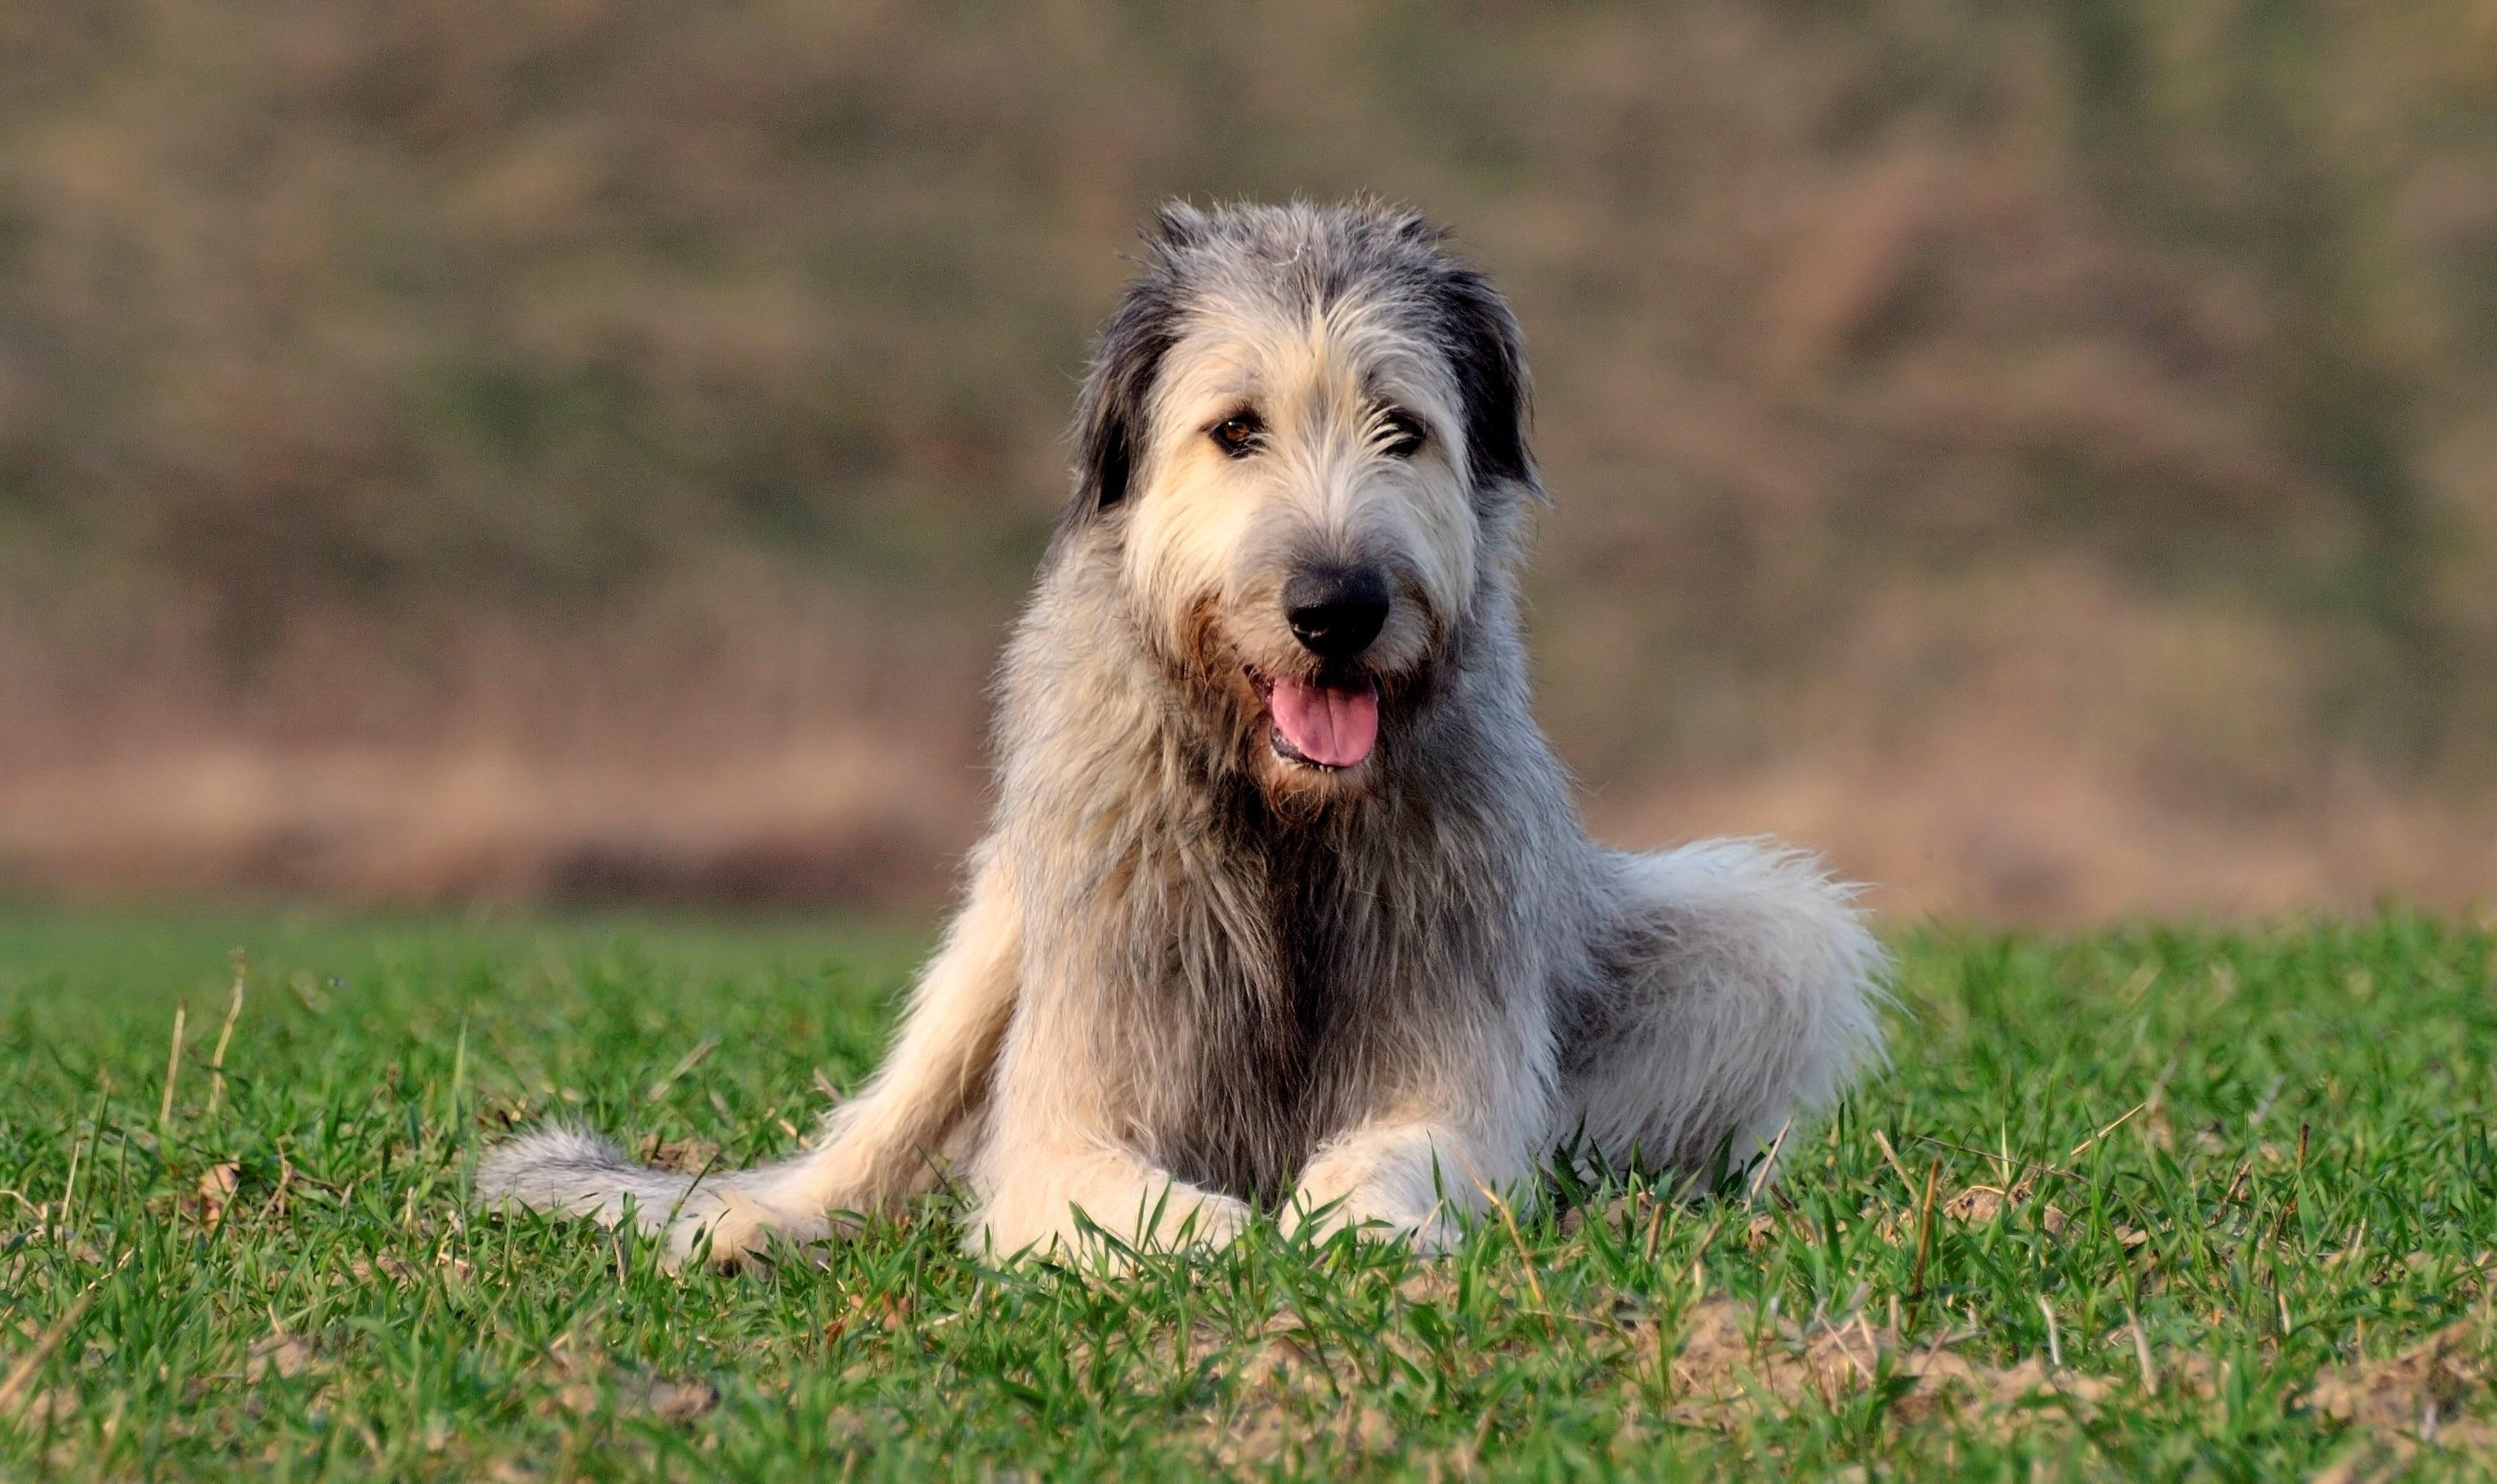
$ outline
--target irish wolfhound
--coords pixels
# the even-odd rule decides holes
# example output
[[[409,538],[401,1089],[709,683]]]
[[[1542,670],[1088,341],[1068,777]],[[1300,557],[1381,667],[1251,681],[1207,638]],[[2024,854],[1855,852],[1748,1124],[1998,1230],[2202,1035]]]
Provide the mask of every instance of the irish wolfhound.
[[[718,1260],[829,1234],[838,1213],[885,1208],[932,1184],[941,1151],[959,1158],[978,1202],[972,1239],[999,1252],[1082,1247],[1104,1232],[1145,1246],[1227,1239],[1262,1208],[1288,1225],[1360,1223],[1436,1247],[1565,1144],[1627,1166],[1687,1171],[1764,1153],[1790,1121],[1824,1107],[1878,1050],[1879,951],[1842,887],[1807,856],[1751,839],[1628,855],[1591,843],[1531,709],[1514,578],[1539,484],[1529,447],[1522,336],[1502,298],[1421,218],[1396,209],[1295,206],[1162,210],[1143,268],[1109,318],[1078,404],[1074,493],[1000,671],[995,821],[971,859],[966,897],[920,979],[886,1061],[810,1148],[783,1163],[692,1181],[635,1166],[594,1135],[545,1129],[490,1152],[478,1177],[483,1200],[639,1223]]]

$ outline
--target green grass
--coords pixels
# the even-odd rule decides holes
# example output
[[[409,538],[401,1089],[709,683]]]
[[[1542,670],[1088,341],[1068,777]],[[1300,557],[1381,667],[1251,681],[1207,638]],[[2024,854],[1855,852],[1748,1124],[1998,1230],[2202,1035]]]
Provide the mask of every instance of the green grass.
[[[1311,1250],[1260,1233],[1217,1258],[1154,1260],[1121,1282],[966,1259],[941,1198],[837,1248],[825,1268],[669,1276],[648,1246],[584,1227],[463,1215],[468,1161],[512,1120],[558,1110],[630,1136],[716,1141],[731,1161],[785,1151],[818,1107],[814,1071],[847,1087],[871,1064],[918,937],[893,930],[19,916],[0,919],[0,1476],[1185,1476],[1215,1470],[1430,1477],[1824,1475],[1856,1466],[1915,1475],[2284,1478],[2327,1468],[2469,1474],[2491,1468],[2489,1247],[2497,1243],[2497,942],[2409,915],[2242,934],[2154,928],[2054,940],[1919,931],[1905,935],[1895,1068],[1790,1147],[1785,1197],[1566,1190],[1555,1209],[1488,1226],[1438,1265],[1342,1241]],[[226,1013],[231,946],[248,948],[248,988],[218,1099],[206,1071]],[[171,1116],[159,1121],[175,1003],[187,1026]]]

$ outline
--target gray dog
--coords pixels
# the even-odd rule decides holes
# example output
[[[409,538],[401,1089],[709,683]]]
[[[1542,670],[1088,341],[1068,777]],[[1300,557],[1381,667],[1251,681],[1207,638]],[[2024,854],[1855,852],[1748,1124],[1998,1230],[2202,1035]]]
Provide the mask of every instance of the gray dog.
[[[1539,485],[1528,443],[1522,335],[1502,298],[1418,215],[1364,205],[1162,210],[1145,266],[1107,323],[1077,411],[1075,491],[999,675],[997,802],[960,909],[920,979],[886,1062],[810,1149],[780,1164],[692,1181],[635,1166],[594,1135],[546,1128],[490,1152],[478,1179],[482,1200],[641,1224],[719,1261],[831,1233],[839,1213],[885,1208],[933,1184],[940,1154],[958,1158],[979,1202],[972,1237],[1001,1253],[1226,1241],[1262,1207],[1289,1225],[1357,1223],[1437,1249],[1494,1200],[1531,1195],[1536,1163],[1566,1144],[1625,1167],[1688,1171],[1769,1154],[1792,1121],[1824,1108],[1880,1051],[1881,950],[1814,859],[1757,840],[1713,840],[1659,854],[1623,854],[1591,842],[1530,707],[1514,579]]]

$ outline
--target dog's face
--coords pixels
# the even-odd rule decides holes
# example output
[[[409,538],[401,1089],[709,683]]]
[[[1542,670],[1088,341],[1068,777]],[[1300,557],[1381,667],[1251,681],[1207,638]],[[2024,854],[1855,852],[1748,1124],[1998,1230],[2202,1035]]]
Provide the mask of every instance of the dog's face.
[[[1468,626],[1487,562],[1502,559],[1516,501],[1534,488],[1524,437],[1525,377],[1516,324],[1487,281],[1444,252],[1438,232],[1406,212],[1300,207],[1164,211],[1152,260],[1111,319],[1079,415],[1080,465],[1071,526],[1115,542],[1129,612],[1200,711],[1219,765],[1248,770],[1277,800],[1322,801],[1368,789],[1399,746],[1399,731],[1429,699],[1439,662]]]

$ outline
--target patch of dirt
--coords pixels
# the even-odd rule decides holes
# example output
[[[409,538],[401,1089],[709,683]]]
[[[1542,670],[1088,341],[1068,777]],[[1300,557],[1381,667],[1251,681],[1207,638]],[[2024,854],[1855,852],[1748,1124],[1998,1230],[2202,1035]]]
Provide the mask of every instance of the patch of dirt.
[[[553,1384],[538,1405],[540,1415],[565,1413],[585,1418],[598,1412],[612,1386],[614,1413],[618,1416],[647,1415],[677,1426],[688,1425],[715,1408],[721,1396],[715,1385],[701,1377],[665,1375],[616,1363],[604,1351],[585,1346],[577,1334],[566,1334],[552,1344],[541,1374]]]
[[[636,1143],[635,1155],[639,1160],[656,1169],[691,1176],[697,1176],[720,1170],[721,1146],[712,1141],[696,1138],[663,1141],[653,1134],[644,1136]]]
[[[1829,1405],[1885,1375],[1907,1382],[1893,1406],[1903,1416],[1914,1421],[1948,1404],[1999,1411],[2043,1401],[2084,1419],[2114,1386],[2102,1377],[2050,1368],[2036,1358],[2006,1368],[1970,1360],[1944,1344],[1906,1349],[1895,1331],[1860,1315],[1806,1330],[1787,1321],[1768,1319],[1729,1298],[1706,1299],[1686,1312],[1675,1338],[1651,1329],[1651,1343],[1678,1345],[1671,1362],[1677,1422],[1708,1424],[1769,1405],[1792,1406],[1813,1399]]]
[[[1715,1297],[1694,1305],[1676,1323],[1659,1324],[1627,1302],[1608,1317],[1577,1315],[1594,1342],[1621,1343],[1626,1359],[1651,1368],[1663,1350],[1674,1399],[1661,1420],[1680,1427],[1725,1428],[1762,1412],[1834,1404],[1879,1381],[1894,1386],[1893,1414],[1912,1422],[1944,1410],[2000,1417],[2013,1426],[2064,1415],[2086,1420],[2124,1382],[2047,1366],[2040,1358],[2003,1368],[1958,1354],[1949,1344],[1906,1347],[1895,1331],[1863,1315],[1807,1327],[1761,1313],[1729,1298]],[[1343,1407],[1330,1375],[1343,1364],[1289,1316],[1279,1316],[1232,1372],[1229,1403],[1204,1419],[1210,1455],[1226,1470],[1270,1466],[1322,1442],[1357,1457],[1394,1445],[1398,1435],[1392,1418],[1371,1406]],[[1398,1286],[1408,1303],[1435,1303],[1453,1294],[1453,1280],[1426,1267]],[[2166,1383],[2209,1390],[2208,1368],[2177,1366]]]
[[[603,1394],[597,1380],[600,1374],[611,1376],[615,1390],[615,1410],[617,1415],[650,1415],[675,1425],[689,1424],[713,1409],[720,1399],[717,1387],[700,1377],[670,1377],[620,1368],[609,1373],[602,1367],[598,1372],[577,1374],[554,1389],[550,1398],[552,1408],[583,1417],[599,1411]]]
[[[1955,1195],[1943,1205],[1942,1211],[1946,1217],[1964,1224],[1983,1224],[1997,1219],[2007,1206],[2016,1198],[2013,1192],[1987,1185],[1973,1185]]]
[[[627,1411],[645,1411],[674,1425],[686,1425],[716,1407],[720,1395],[716,1387],[706,1379],[637,1375],[622,1390],[620,1405]]]
[[[2039,1183],[2029,1176],[2007,1187],[1989,1184],[1973,1184],[1936,1203],[1936,1217],[1962,1225],[1988,1225],[2019,1213],[2029,1212],[2031,1221],[2050,1237],[2062,1237],[2071,1222],[2070,1214],[2050,1200],[2033,1206]],[[1879,1225],[1884,1239],[1894,1244],[1915,1241],[1917,1215],[1914,1205],[1892,1211]],[[2114,1234],[2127,1248],[2136,1247],[2148,1240],[2146,1233],[2119,1224]]]
[[[2304,1405],[2354,1425],[2355,1444],[2315,1475],[2315,1484],[2344,1484],[2402,1474],[2420,1454],[2430,1448],[2472,1457],[2484,1468],[2497,1456],[2497,1420],[2453,1414],[2486,1393],[2492,1376],[2488,1328],[2482,1321],[2460,1321],[2391,1358],[2325,1373],[2300,1398]]]
[[[393,1286],[405,1287],[422,1281],[426,1272],[422,1258],[412,1261],[394,1252],[383,1251],[370,1258],[357,1257],[350,1260],[344,1274],[332,1274],[332,1285],[342,1286],[350,1283],[368,1286],[386,1279]],[[432,1265],[454,1288],[462,1287],[474,1278],[475,1266],[469,1261],[442,1249],[434,1254]]]
[[[47,1427],[57,1427],[71,1420],[80,1408],[81,1399],[77,1391],[66,1388],[55,1388],[35,1392],[10,1421],[20,1433],[32,1433]]]
[[[356,1285],[372,1285],[377,1276],[389,1279],[397,1286],[415,1281],[418,1275],[416,1267],[395,1253],[383,1251],[370,1260],[361,1257],[352,1258],[348,1265],[348,1276]]]
[[[1416,1263],[1413,1271],[1397,1284],[1398,1295],[1406,1304],[1435,1306],[1454,1302],[1460,1287],[1449,1264],[1433,1262]]]
[[[257,1384],[271,1376],[292,1377],[312,1369],[317,1359],[317,1353],[308,1340],[301,1336],[273,1333],[254,1342],[246,1355],[245,1382]]]
[[[2440,1416],[2450,1419],[2469,1400],[2484,1394],[2491,1374],[2489,1337],[2484,1323],[2460,1320],[2394,1357],[2323,1374],[2304,1394],[2305,1405],[2336,1418],[2397,1431],[2433,1434]]]
[[[1400,1437],[1392,1417],[1365,1401],[1346,1406],[1337,1400],[1329,1363],[1319,1343],[1290,1316],[1279,1316],[1258,1347],[1235,1370],[1232,1405],[1207,1421],[1212,1455],[1226,1471],[1238,1473],[1272,1464],[1315,1441],[1332,1441],[1350,1455],[1374,1455],[1390,1449]]]

